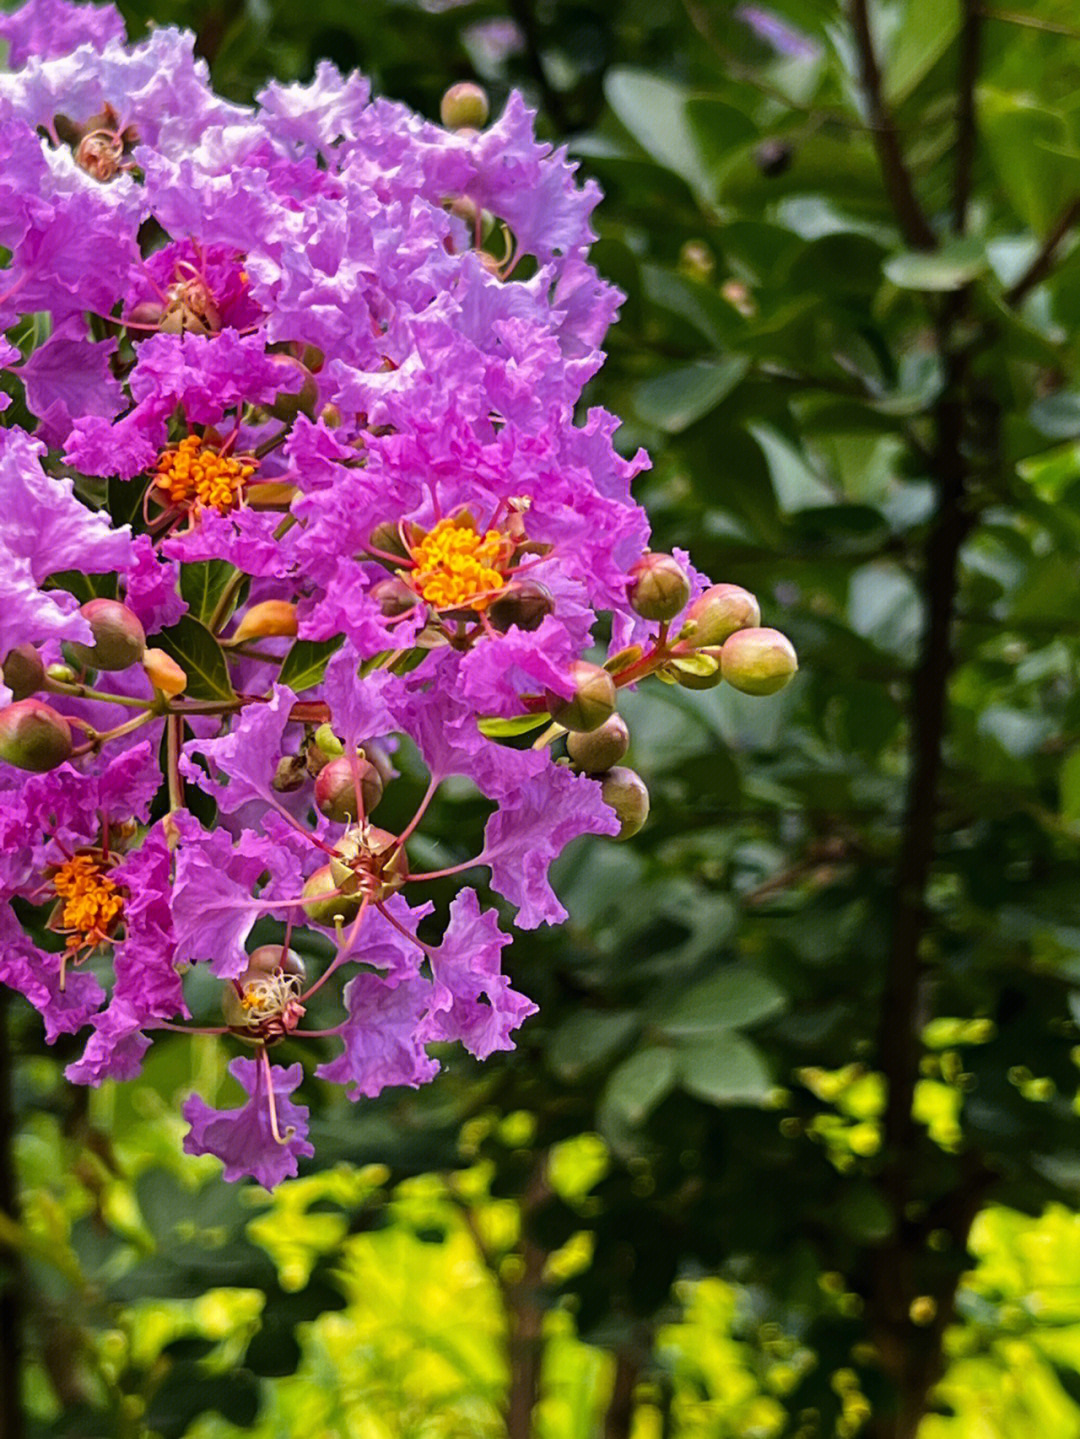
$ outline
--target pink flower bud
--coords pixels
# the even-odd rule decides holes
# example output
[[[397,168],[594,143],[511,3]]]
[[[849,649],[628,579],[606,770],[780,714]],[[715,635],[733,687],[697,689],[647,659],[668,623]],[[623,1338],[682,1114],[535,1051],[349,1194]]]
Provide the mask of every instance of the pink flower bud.
[[[575,689],[573,699],[566,701],[549,691],[545,696],[552,718],[569,731],[586,732],[597,729],[615,712],[616,687],[610,674],[602,668],[586,661],[579,660],[572,663],[569,669],[569,678]]]
[[[636,613],[649,620],[670,621],[680,613],[690,599],[690,583],[686,573],[672,555],[647,552],[629,570],[628,595],[632,607]]]
[[[629,730],[621,716],[615,712],[598,729],[585,733],[572,733],[568,735],[566,745],[569,756],[580,769],[591,775],[601,775],[608,771],[624,757],[629,747]]]
[[[449,130],[478,129],[487,123],[490,112],[488,96],[481,86],[471,82],[460,82],[450,87],[444,94],[440,103],[440,117],[443,125]]]
[[[642,828],[649,814],[650,802],[647,787],[636,772],[626,767],[617,766],[602,777],[601,793],[604,802],[614,810],[620,822],[620,831],[614,838],[618,840],[629,839]]]
[[[680,636],[697,648],[721,645],[732,634],[740,630],[759,626],[761,617],[758,602],[752,594],[737,585],[717,584],[704,591],[688,608]]]
[[[71,731],[67,720],[47,704],[32,698],[26,698],[0,710],[0,759],[19,768],[37,773],[52,770],[69,758],[73,747]]]
[[[101,596],[80,606],[80,613],[90,626],[94,641],[91,647],[72,641],[68,647],[76,662],[99,670],[118,671],[126,669],[142,660],[146,647],[146,635],[138,617],[125,604]]]
[[[320,771],[315,781],[315,804],[327,818],[340,823],[360,820],[377,806],[383,796],[383,780],[377,768],[365,758],[357,756],[354,760],[344,756],[329,761]],[[361,813],[358,813],[357,786],[359,785]]]
[[[782,633],[770,628],[742,629],[728,638],[721,650],[721,666],[723,679],[743,693],[761,696],[773,694],[783,688],[790,680],[798,668],[796,653],[791,643]]]
[[[4,659],[2,667],[2,680],[10,689],[16,701],[24,699],[33,694],[43,686],[45,681],[45,669],[43,661],[34,646],[28,643],[17,646],[10,651]]]

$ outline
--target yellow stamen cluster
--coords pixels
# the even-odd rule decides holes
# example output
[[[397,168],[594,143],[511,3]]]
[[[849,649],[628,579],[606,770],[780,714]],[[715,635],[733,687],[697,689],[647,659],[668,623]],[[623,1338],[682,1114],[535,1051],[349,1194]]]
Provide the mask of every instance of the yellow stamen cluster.
[[[297,1000],[302,988],[301,977],[286,974],[279,970],[250,980],[243,984],[243,992],[239,1001],[247,1024],[254,1027],[281,1015]]]
[[[57,868],[52,881],[56,893],[63,901],[58,928],[68,934],[68,948],[74,950],[93,947],[107,940],[123,910],[123,898],[117,886],[103,871],[100,862],[91,855],[77,854]]]
[[[214,508],[222,515],[239,505],[243,488],[256,471],[258,463],[249,458],[241,459],[221,455],[204,445],[200,437],[189,435],[177,445],[163,452],[157,463],[155,474],[155,487],[169,504],[182,508]]]
[[[410,550],[416,568],[401,575],[435,609],[469,608],[475,610],[485,610],[505,586],[505,577],[495,566],[505,554],[507,540],[498,531],[488,530],[482,535],[473,528],[445,519],[440,521]]]

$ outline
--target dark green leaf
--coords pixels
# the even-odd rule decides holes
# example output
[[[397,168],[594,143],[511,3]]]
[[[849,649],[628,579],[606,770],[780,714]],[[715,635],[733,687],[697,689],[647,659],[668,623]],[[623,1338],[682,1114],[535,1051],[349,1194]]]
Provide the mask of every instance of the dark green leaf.
[[[297,640],[292,646],[283,661],[279,675],[279,682],[290,687],[297,694],[318,684],[323,678],[328,661],[344,641],[341,636],[324,641]]]
[[[184,698],[196,700],[227,700],[235,698],[224,654],[216,639],[204,625],[185,614],[178,623],[154,637],[157,646],[161,648],[182,667],[189,678]]]

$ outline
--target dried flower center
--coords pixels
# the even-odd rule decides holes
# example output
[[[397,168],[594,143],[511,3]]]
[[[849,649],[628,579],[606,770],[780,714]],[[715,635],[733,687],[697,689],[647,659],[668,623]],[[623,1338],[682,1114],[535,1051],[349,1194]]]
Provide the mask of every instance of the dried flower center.
[[[400,574],[421,597],[436,609],[468,608],[483,611],[505,587],[505,576],[496,566],[507,558],[507,539],[497,530],[489,530],[482,534],[470,527],[445,518],[439,521],[410,551],[416,567]]]
[[[155,487],[169,504],[181,508],[215,508],[221,515],[239,506],[244,486],[257,470],[257,462],[249,457],[237,458],[222,455],[204,445],[199,437],[192,435],[162,453],[157,463],[154,481]]]
[[[95,946],[107,941],[123,911],[123,899],[119,888],[105,873],[99,860],[90,855],[79,854],[61,864],[54,873],[52,881],[55,891],[63,902],[56,928],[68,935],[67,946],[74,951]]]

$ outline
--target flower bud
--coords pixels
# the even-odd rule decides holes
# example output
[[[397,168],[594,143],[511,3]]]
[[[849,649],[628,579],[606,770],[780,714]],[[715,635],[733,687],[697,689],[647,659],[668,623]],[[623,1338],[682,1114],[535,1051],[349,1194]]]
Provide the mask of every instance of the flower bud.
[[[285,422],[293,422],[301,412],[309,418],[314,418],[318,397],[318,385],[307,366],[286,354],[272,357],[283,370],[294,371],[303,376],[300,388],[296,390],[282,390],[269,408],[270,415]]]
[[[0,710],[0,759],[19,768],[37,773],[52,770],[69,758],[72,750],[72,737],[69,722],[49,705],[28,697]]]
[[[379,606],[384,617],[390,618],[406,613],[419,603],[419,596],[405,581],[397,577],[389,577],[376,583],[371,590],[371,596]]]
[[[16,701],[24,699],[33,694],[43,686],[45,681],[45,669],[43,661],[33,645],[26,643],[17,646],[10,651],[4,659],[2,667],[2,682],[9,687]]]
[[[333,874],[331,864],[319,868],[309,877],[302,890],[303,907],[308,917],[316,923],[332,927],[337,919],[348,922],[355,918],[361,907],[364,897],[357,891],[347,894],[339,893],[339,886]]]
[[[549,691],[545,696],[551,717],[569,731],[586,732],[597,729],[615,712],[616,688],[610,673],[600,667],[579,659],[569,666],[569,678],[575,689],[573,699],[566,701]]]
[[[608,771],[624,757],[629,747],[629,730],[621,716],[615,712],[597,729],[584,733],[572,733],[568,735],[566,745],[569,756],[580,769],[591,775],[601,775]]]
[[[298,629],[295,604],[282,600],[268,600],[253,605],[245,611],[236,630],[228,643],[235,645],[254,638],[277,637],[295,637]]]
[[[333,821],[342,823],[363,818],[377,806],[383,795],[383,781],[378,769],[366,759],[358,756],[353,759],[344,756],[332,760],[321,769],[315,781],[315,803],[320,812]],[[358,814],[357,787],[359,787],[361,813]]]
[[[303,979],[306,974],[306,967],[300,955],[292,949],[285,949],[279,944],[266,944],[258,947],[248,955],[248,975],[265,974],[277,971]]]
[[[155,689],[159,690],[170,698],[183,693],[187,685],[187,675],[180,665],[164,651],[158,648],[146,649],[143,659],[143,668]]]
[[[620,822],[620,831],[614,838],[618,840],[629,839],[642,828],[649,814],[650,802],[647,787],[636,772],[626,767],[616,766],[601,778],[601,794],[604,802],[614,810]]]
[[[306,761],[304,755],[283,755],[278,762],[271,780],[271,788],[278,793],[292,793],[303,787],[308,776]]]
[[[373,902],[379,902],[398,889],[406,882],[409,872],[407,855],[396,835],[375,826],[367,825],[344,835],[334,848],[335,859],[330,862],[331,873],[338,887],[348,894],[358,890],[367,893]]]
[[[538,628],[546,616],[554,611],[554,599],[547,587],[536,581],[526,579],[511,582],[501,594],[488,606],[487,615],[492,625],[497,631],[504,633],[515,625],[523,631],[532,631]]]
[[[317,728],[313,737],[316,745],[327,758],[336,758],[344,753],[344,746],[334,731],[330,724],[322,724]]]
[[[720,656],[723,679],[743,693],[762,696],[776,693],[789,682],[798,667],[796,653],[791,643],[782,633],[770,628],[752,628],[738,631],[725,641]]]
[[[687,640],[697,648],[720,645],[732,634],[742,629],[760,626],[761,617],[758,602],[751,593],[736,585],[720,584],[710,587],[694,600],[687,610],[679,637]]]
[[[100,596],[80,606],[80,613],[89,625],[93,636],[93,645],[89,646],[73,641],[67,647],[77,664],[107,671],[122,671],[142,660],[146,646],[146,635],[138,617],[125,604]]]
[[[680,613],[690,599],[690,583],[686,572],[671,555],[649,552],[636,562],[629,571],[628,594],[631,606],[637,614],[649,620],[670,621]]]
[[[48,680],[63,684],[73,684],[78,682],[79,676],[75,670],[67,663],[53,663],[46,667],[46,676]]]
[[[443,125],[449,130],[478,129],[487,123],[490,112],[488,97],[483,88],[473,82],[460,82],[450,87],[444,94],[440,103],[440,117]]]

